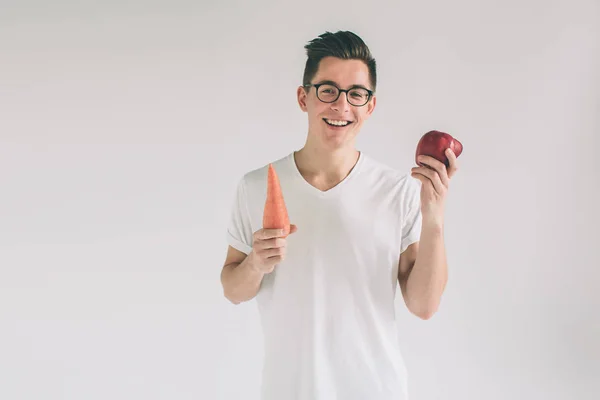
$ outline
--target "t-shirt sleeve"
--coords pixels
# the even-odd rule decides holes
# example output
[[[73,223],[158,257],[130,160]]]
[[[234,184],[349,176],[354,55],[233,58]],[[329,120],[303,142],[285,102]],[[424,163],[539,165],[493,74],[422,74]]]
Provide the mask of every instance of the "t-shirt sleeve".
[[[422,223],[422,218],[420,204],[420,191],[421,187],[419,181],[411,177],[410,179],[411,183],[406,193],[404,213],[402,224],[401,253],[405,251],[408,246],[420,240],[420,238]]]
[[[248,211],[246,187],[244,178],[242,178],[238,184],[231,208],[229,222],[226,235],[228,244],[240,251],[248,255],[252,249],[252,240],[253,234],[250,216]]]

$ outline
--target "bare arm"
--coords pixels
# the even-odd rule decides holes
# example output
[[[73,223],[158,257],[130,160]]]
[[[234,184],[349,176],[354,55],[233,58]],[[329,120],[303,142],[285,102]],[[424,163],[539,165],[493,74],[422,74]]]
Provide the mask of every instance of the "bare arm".
[[[404,300],[411,313],[423,319],[430,319],[438,309],[448,278],[446,257],[442,229],[439,225],[425,223],[422,229],[421,240],[409,246],[401,255],[399,263],[399,273],[398,278]]]
[[[226,258],[221,274],[221,280],[225,297],[235,304],[250,300],[256,296],[260,288],[264,275],[272,272],[277,264],[285,259],[286,245],[286,238],[283,234],[283,230],[275,229],[261,229],[253,233],[252,251],[247,255],[229,245]],[[292,224],[290,228],[290,235],[297,231],[297,227]]]
[[[252,258],[244,253],[230,246],[229,245],[225,264],[221,273],[221,282],[224,290],[224,294],[226,298],[235,304],[250,300],[256,296],[265,273],[257,269],[252,263]]]
[[[448,277],[445,244],[443,235],[445,199],[448,191],[450,179],[458,170],[456,156],[449,147],[446,152],[450,167],[430,156],[419,156],[419,161],[425,165],[411,168],[411,175],[421,182],[421,208],[423,219],[421,230],[420,242],[411,245],[401,254],[399,262],[399,279],[405,301],[410,311],[424,320],[431,318],[438,308],[446,285]]]

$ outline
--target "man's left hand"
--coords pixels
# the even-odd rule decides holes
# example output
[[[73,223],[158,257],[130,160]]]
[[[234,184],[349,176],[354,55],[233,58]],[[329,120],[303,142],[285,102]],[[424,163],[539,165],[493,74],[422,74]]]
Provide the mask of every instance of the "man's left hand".
[[[423,155],[419,156],[418,160],[427,166],[412,167],[411,172],[411,176],[422,182],[421,193],[421,209],[424,220],[429,220],[442,223],[444,215],[444,206],[450,180],[458,170],[458,166],[456,156],[449,147],[446,151],[446,155],[449,161],[448,169],[443,163],[432,157]]]

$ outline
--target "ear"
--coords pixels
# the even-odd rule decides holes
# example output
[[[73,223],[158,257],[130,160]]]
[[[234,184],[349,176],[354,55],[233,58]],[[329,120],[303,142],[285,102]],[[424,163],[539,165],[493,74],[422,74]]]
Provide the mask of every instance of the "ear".
[[[307,112],[307,94],[304,88],[305,87],[299,86],[297,90],[297,100],[300,107],[302,111]]]
[[[373,95],[371,99],[367,105],[367,117],[369,117],[373,112],[376,106],[376,100],[377,100],[375,95]]]

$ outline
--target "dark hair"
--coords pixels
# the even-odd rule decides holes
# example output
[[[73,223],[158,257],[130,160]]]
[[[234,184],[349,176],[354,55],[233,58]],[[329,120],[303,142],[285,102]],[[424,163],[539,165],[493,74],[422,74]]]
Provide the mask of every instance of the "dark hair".
[[[371,89],[375,92],[377,81],[376,62],[364,41],[357,35],[349,31],[339,31],[335,33],[327,32],[310,41],[305,47],[308,58],[306,62],[303,79],[303,85],[307,85],[315,75],[318,69],[319,64],[322,58],[330,56],[347,60],[354,59],[364,61],[369,70]]]

